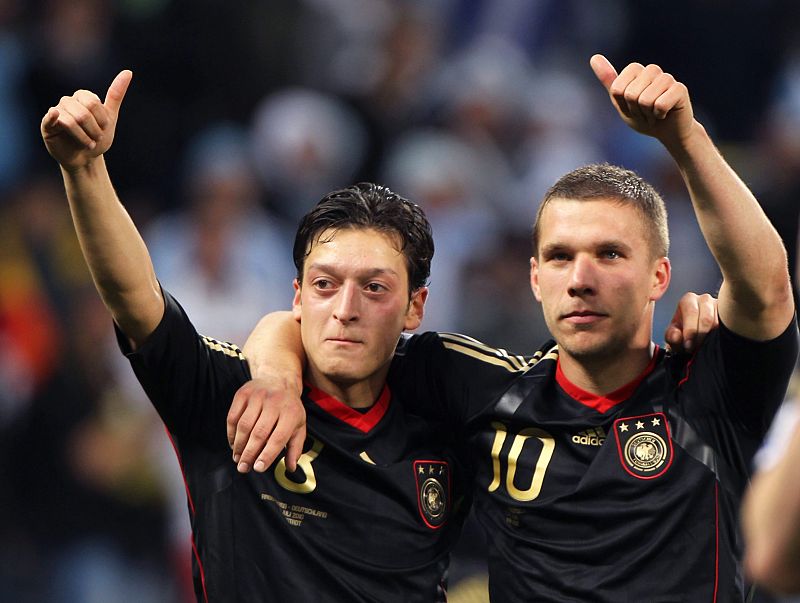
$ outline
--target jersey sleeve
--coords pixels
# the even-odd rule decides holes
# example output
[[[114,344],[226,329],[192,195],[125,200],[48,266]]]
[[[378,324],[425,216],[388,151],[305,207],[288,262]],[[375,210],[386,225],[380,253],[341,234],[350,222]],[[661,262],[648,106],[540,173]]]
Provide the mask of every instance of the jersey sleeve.
[[[182,307],[167,291],[163,291],[165,306],[164,316],[155,330],[141,347],[133,351],[124,334],[115,326],[118,342],[122,351],[130,362],[136,376],[170,432],[181,440],[189,439],[213,447],[227,447],[226,424],[227,413],[235,392],[250,376],[245,358],[235,345],[198,334]]]
[[[734,333],[721,323],[719,329],[711,333],[687,368],[687,378],[700,382],[707,394],[697,399],[710,405],[706,409],[732,418],[741,429],[759,438],[765,434],[776,411],[784,399],[790,377],[796,365],[798,354],[798,331],[796,319],[793,319],[785,331],[774,339],[762,342],[749,339]]]
[[[413,413],[461,426],[501,396],[517,377],[536,363],[543,355],[542,349],[531,357],[512,355],[502,349],[488,346],[473,338],[459,334],[426,332],[420,335],[404,335],[398,346],[389,376],[389,382],[393,391],[402,392],[404,402]]]

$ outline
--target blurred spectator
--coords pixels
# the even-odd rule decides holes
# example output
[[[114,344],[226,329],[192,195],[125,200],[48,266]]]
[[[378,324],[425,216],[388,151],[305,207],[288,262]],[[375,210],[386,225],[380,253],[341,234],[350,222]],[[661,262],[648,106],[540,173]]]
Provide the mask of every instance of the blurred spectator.
[[[31,33],[32,58],[30,75],[32,90],[37,99],[58,99],[64,90],[73,91],[80,88],[91,89],[105,89],[116,71],[118,60],[115,53],[112,34],[115,17],[112,3],[107,0],[45,0],[37,5],[36,18]]]
[[[431,267],[430,286],[431,295],[426,305],[422,329],[427,330],[463,330],[466,326],[462,318],[469,300],[454,293],[462,288],[465,267],[470,258],[480,257],[492,246],[497,230],[497,219],[488,199],[483,196],[484,189],[497,190],[502,189],[502,183],[492,179],[493,171],[482,156],[455,137],[445,132],[427,130],[411,132],[399,139],[396,146],[389,151],[383,171],[383,179],[387,184],[423,207],[435,233],[436,251]]]
[[[291,257],[290,228],[260,207],[258,186],[249,157],[247,135],[242,129],[230,124],[215,124],[199,133],[188,148],[183,181],[187,199],[185,209],[161,216],[152,223],[145,235],[155,267],[164,285],[178,297],[200,331],[221,339],[242,344],[257,320],[266,312],[290,307],[293,292],[291,285],[294,274],[287,258]]]
[[[63,349],[63,324],[71,290],[89,281],[89,274],[82,262],[76,236],[71,232],[67,210],[58,181],[50,176],[33,176],[17,188],[7,206],[0,209],[0,360],[0,427],[26,406],[31,397],[51,378],[59,363]]]
[[[388,144],[406,129],[425,123],[430,119],[431,88],[441,62],[443,28],[441,2],[416,1],[399,3],[385,0],[362,1],[315,0],[308,2],[313,9],[300,26],[301,35],[316,40],[317,44],[305,46],[299,58],[304,84],[332,92],[349,102],[363,120],[367,134],[367,151],[359,178],[370,181],[375,180]]]
[[[525,114],[520,119],[518,130],[525,135],[515,153],[514,163],[520,175],[516,187],[510,200],[506,220],[508,227],[517,234],[529,233],[539,202],[554,181],[577,166],[609,160],[604,155],[596,139],[597,135],[592,121],[604,112],[595,110],[597,101],[607,102],[605,98],[598,94],[596,88],[588,85],[587,79],[565,71],[541,71],[534,74],[525,92]]]
[[[29,58],[23,37],[17,26],[20,16],[21,8],[18,0],[0,0],[0,130],[3,134],[3,141],[0,145],[0,205],[2,205],[2,196],[22,175],[31,151],[31,139],[26,134],[25,122],[28,114],[26,108],[30,100],[24,87],[24,79]]]
[[[115,352],[107,317],[96,293],[88,288],[75,295],[65,326],[64,353],[55,372],[32,397],[27,408],[8,430],[7,446],[9,466],[4,468],[9,505],[6,509],[10,535],[30,556],[22,569],[31,573],[16,576],[22,588],[3,600],[17,600],[26,593],[35,600],[61,603],[117,601],[135,603],[163,603],[176,600],[176,589],[166,557],[163,495],[154,471],[154,463],[144,453],[156,413],[120,395],[110,362]],[[12,562],[8,555],[18,547],[4,547],[3,562]]]
[[[588,57],[598,50],[623,59],[636,55],[659,63],[661,48],[669,48],[671,69],[691,86],[697,111],[707,107],[721,120],[714,126],[724,151],[748,181],[788,245],[793,267],[800,209],[800,41],[794,3],[782,0],[727,7],[709,0],[666,5],[627,0],[598,3],[581,0],[279,0],[231,5],[212,1],[164,0],[0,0],[0,440],[1,463],[22,480],[34,462],[55,471],[46,451],[27,456],[32,418],[51,429],[62,418],[71,436],[56,434],[47,451],[61,455],[66,484],[52,482],[59,501],[112,500],[108,509],[120,508],[117,476],[161,472],[167,494],[149,476],[125,494],[143,534],[154,535],[152,550],[121,551],[112,543],[108,560],[161,559],[179,549],[181,571],[165,563],[161,572],[188,571],[188,528],[164,517],[163,501],[186,523],[181,478],[167,439],[140,442],[139,386],[129,389],[129,372],[113,373],[106,387],[97,387],[91,372],[111,370],[78,362],[80,337],[105,350],[98,333],[73,334],[76,305],[94,306],[81,293],[88,280],[68,221],[61,185],[37,173],[45,156],[35,130],[46,107],[67,90],[105,88],[119,68],[131,67],[136,74],[114,150],[114,176],[122,198],[148,237],[160,274],[210,335],[240,342],[261,312],[290,304],[292,274],[283,219],[293,220],[323,193],[361,179],[382,180],[426,207],[436,230],[437,248],[426,328],[457,328],[520,353],[545,336],[540,311],[530,300],[526,263],[508,260],[529,255],[529,231],[538,200],[554,177],[584,163],[604,160],[636,169],[662,192],[669,207],[675,280],[656,312],[656,335],[664,328],[673,293],[714,290],[720,278],[701,240],[676,174],[657,145],[619,130],[613,115],[588,122],[595,101],[607,102],[587,68]],[[15,527],[21,494],[8,485],[0,487],[1,518],[0,601],[47,601],[40,565],[79,542],[80,523],[52,534],[54,556],[42,557],[49,536],[29,518]],[[103,451],[134,441],[161,458],[157,464],[138,468],[104,465]],[[101,531],[113,543],[126,539],[125,517],[107,515]],[[719,71],[713,56],[733,52],[737,73]],[[57,388],[71,401],[61,413]],[[34,507],[55,503],[44,494]],[[86,329],[101,330],[88,315]]]
[[[264,99],[256,110],[252,133],[252,151],[256,169],[273,205],[289,221],[299,220],[311,204],[322,197],[327,191],[336,189],[351,181],[360,170],[365,148],[365,136],[364,127],[356,115],[345,104],[333,97],[307,89],[292,88],[271,95]]]

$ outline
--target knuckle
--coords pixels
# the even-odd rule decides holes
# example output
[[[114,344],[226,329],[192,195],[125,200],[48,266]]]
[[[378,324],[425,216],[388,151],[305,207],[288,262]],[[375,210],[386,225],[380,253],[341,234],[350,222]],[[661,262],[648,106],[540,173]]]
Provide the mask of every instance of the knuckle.
[[[242,447],[242,456],[247,458],[248,460],[252,460],[253,457],[255,457],[259,449],[258,444],[251,439]]]
[[[629,86],[624,92],[624,96],[625,100],[632,103],[638,101],[639,96],[638,91],[632,90]]]
[[[667,112],[670,107],[668,103],[660,98],[653,102],[653,108],[658,111]]]
[[[284,443],[289,440],[292,433],[291,429],[284,426],[278,426],[272,433],[272,439],[276,442],[280,442]]]
[[[255,424],[255,421],[251,418],[247,416],[242,416],[239,420],[237,424],[237,430],[241,432],[242,431],[250,432]]]
[[[255,439],[262,440],[266,440],[272,432],[272,430],[263,425],[260,424],[255,426],[251,432],[251,440]]]

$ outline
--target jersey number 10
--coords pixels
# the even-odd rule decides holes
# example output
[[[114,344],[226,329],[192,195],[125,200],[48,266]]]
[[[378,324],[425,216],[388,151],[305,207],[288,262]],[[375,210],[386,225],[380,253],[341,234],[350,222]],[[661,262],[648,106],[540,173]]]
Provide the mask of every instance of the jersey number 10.
[[[514,437],[506,458],[507,469],[505,483],[506,490],[509,496],[515,500],[523,502],[531,501],[537,498],[540,493],[546,470],[553,455],[555,444],[555,439],[542,429],[532,427],[520,430]],[[515,482],[517,463],[525,445],[531,437],[538,439],[542,447],[529,487],[523,490],[516,487]],[[491,422],[496,431],[491,451],[493,471],[493,478],[488,487],[488,492],[495,492],[499,487],[502,480],[501,453],[508,434],[506,426],[499,422]]]

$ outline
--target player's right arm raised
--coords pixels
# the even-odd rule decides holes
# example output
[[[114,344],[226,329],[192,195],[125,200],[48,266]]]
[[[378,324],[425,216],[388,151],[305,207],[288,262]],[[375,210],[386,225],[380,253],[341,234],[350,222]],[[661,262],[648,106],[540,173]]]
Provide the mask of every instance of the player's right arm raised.
[[[120,108],[133,74],[126,70],[119,73],[109,87],[104,101],[91,91],[81,90],[68,97],[62,97],[57,106],[50,108],[41,121],[41,133],[48,151],[60,165],[71,213],[82,251],[98,291],[117,324],[137,347],[155,330],[163,315],[164,302],[146,246],[127,212],[120,202],[113,188],[104,160],[104,154],[112,144]]]

